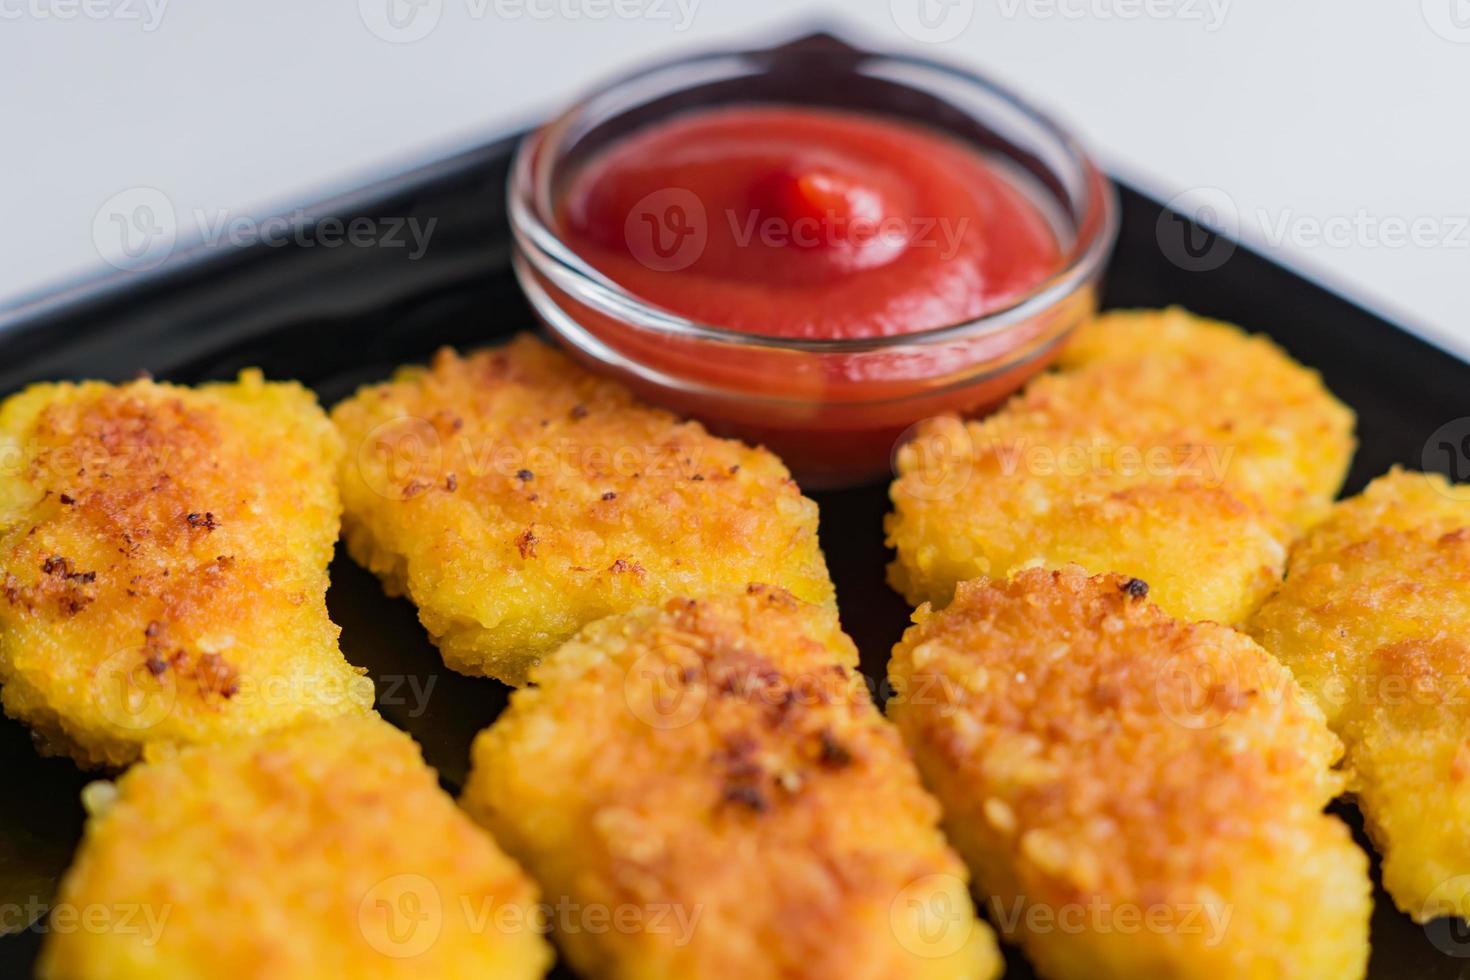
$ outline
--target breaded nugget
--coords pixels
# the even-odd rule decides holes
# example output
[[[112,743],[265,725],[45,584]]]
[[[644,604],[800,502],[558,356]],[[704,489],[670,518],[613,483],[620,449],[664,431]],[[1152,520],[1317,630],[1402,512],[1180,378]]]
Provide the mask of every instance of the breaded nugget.
[[[342,444],[310,392],[295,384],[269,384],[251,370],[234,383],[185,388],[143,381],[115,387],[99,383],[37,385],[0,405],[0,678],[5,712],[33,727],[43,752],[71,754],[83,766],[122,765],[137,759],[145,742],[213,742],[306,720],[371,710],[372,683],[343,660],[326,607],[327,570],[338,531],[340,505],[334,479]]]
[[[961,584],[951,605],[940,613],[923,606],[890,661],[890,712],[945,810],[944,828],[970,865],[997,928],[1022,945],[1042,975],[1054,978],[1340,978],[1364,975],[1371,900],[1366,858],[1342,823],[1322,812],[1342,782],[1330,769],[1342,747],[1281,665],[1241,633],[1214,623],[1177,623],[1148,601],[1143,583],[1117,576],[1090,577],[1072,568],[1022,571],[1009,583],[975,581]]]
[[[847,980],[993,977],[1001,967],[992,934],[975,916],[964,869],[937,831],[938,807],[924,791],[896,733],[874,708],[856,667],[857,653],[830,610],[801,603],[783,590],[754,585],[744,596],[706,600],[677,600],[590,625],[532,672],[537,686],[513,693],[509,709],[475,741],[472,772],[462,801],[535,876],[552,902],[566,902],[572,911],[557,936],[570,963],[586,977],[651,980],[840,978]],[[582,919],[596,912],[627,925],[595,932]]]
[[[542,977],[552,962],[551,950],[541,934],[535,886],[446,795],[410,738],[374,716],[314,723],[220,745],[175,749],[150,745],[146,759],[114,784],[91,784],[85,794],[91,814],[76,861],[63,880],[38,968],[39,977],[61,980],[228,977],[244,980],[354,980],[386,976],[514,980]]]
[[[1063,358],[1063,371],[1039,378],[995,415],[963,425],[953,417],[930,420],[898,455],[887,534],[897,553],[889,581],[912,602],[947,603],[957,582],[978,576],[1005,577],[1018,568],[1076,563],[1094,573],[1117,572],[1147,580],[1162,608],[1184,618],[1239,623],[1265,599],[1282,573],[1286,546],[1295,530],[1320,517],[1340,485],[1353,452],[1353,415],[1324,389],[1317,374],[1296,364],[1268,340],[1176,310],[1108,314],[1083,327]]]
[[[1249,628],[1264,647],[1278,656],[1317,700],[1346,746],[1355,791],[1369,831],[1382,856],[1382,882],[1398,906],[1419,922],[1448,914],[1470,919],[1470,653],[1470,486],[1452,487],[1439,476],[1396,471],[1372,483],[1362,495],[1338,505],[1331,516],[1294,547],[1284,587],[1256,614]]]
[[[462,357],[442,350],[429,369],[407,368],[386,384],[365,388],[332,413],[349,446],[341,481],[346,509],[345,536],[351,555],[382,578],[391,594],[408,594],[450,668],[523,684],[528,669],[587,622],[677,595],[701,596],[739,591],[752,581],[772,582],[811,602],[833,602],[833,592],[817,537],[817,507],[799,491],[781,462],[769,452],[709,436],[699,424],[638,404],[623,386],[593,377],[527,334],[505,346]]]

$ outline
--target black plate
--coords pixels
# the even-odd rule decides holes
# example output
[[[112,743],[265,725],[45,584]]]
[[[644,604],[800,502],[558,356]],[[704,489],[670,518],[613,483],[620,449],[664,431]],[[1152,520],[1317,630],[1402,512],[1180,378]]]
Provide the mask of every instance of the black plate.
[[[311,214],[437,221],[426,253],[415,262],[404,248],[310,245],[254,246],[221,254],[196,251],[150,275],[118,274],[0,323],[0,397],[32,381],[90,377],[121,381],[141,371],[182,383],[231,378],[241,367],[260,366],[269,377],[303,380],[329,404],[404,362],[423,360],[439,345],[481,346],[533,322],[509,268],[509,235],[503,199],[512,139],[489,144],[311,209]],[[1183,306],[1268,333],[1303,361],[1320,369],[1333,390],[1358,410],[1361,444],[1346,490],[1354,492],[1394,463],[1420,468],[1427,439],[1443,424],[1470,414],[1470,366],[1236,244],[1219,239],[1124,185],[1121,235],[1104,294],[1106,306]],[[369,668],[377,684],[380,711],[417,738],[448,789],[456,790],[466,771],[469,741],[503,706],[507,689],[495,681],[463,677],[445,669],[406,601],[387,601],[373,578],[341,556],[333,565],[329,605],[349,661]],[[0,930],[13,926],[26,907],[49,903],[81,831],[80,789],[89,778],[66,760],[37,758],[22,727],[0,718],[0,912]],[[890,648],[908,621],[908,606],[883,583],[884,487],[815,494],[822,508],[823,542],[841,601],[844,625],[862,649],[864,671],[881,679]],[[1372,932],[1374,978],[1452,978],[1465,964],[1440,949],[1470,956],[1470,939],[1442,930],[1430,934],[1396,912],[1380,890]],[[0,975],[27,975],[40,941],[39,927],[0,940]],[[1008,977],[1030,977],[1030,969],[1012,952]],[[1430,461],[1445,471],[1456,462],[1442,456]],[[1357,812],[1343,805],[1343,815],[1358,828]],[[820,35],[797,44],[838,43]]]

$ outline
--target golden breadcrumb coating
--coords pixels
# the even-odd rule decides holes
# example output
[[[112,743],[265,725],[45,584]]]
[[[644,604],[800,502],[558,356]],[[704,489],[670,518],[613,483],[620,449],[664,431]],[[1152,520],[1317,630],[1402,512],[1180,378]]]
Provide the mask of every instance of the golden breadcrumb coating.
[[[1250,632],[1285,663],[1317,701],[1346,745],[1353,784],[1368,829],[1382,856],[1383,884],[1398,906],[1419,922],[1450,914],[1470,919],[1470,655],[1470,486],[1451,486],[1440,476],[1396,471],[1373,482],[1362,495],[1342,503],[1293,549],[1285,585],[1253,618]]]
[[[528,334],[505,346],[464,356],[441,350],[430,368],[404,368],[389,383],[366,388],[331,413],[349,446],[341,481],[346,509],[345,537],[352,556],[381,577],[392,594],[408,594],[450,668],[523,684],[528,668],[588,622],[675,595],[703,596],[738,591],[751,581],[770,581],[813,603],[835,600],[817,537],[817,506],[803,496],[780,461],[767,451],[712,437],[699,425],[639,404],[623,386],[594,377]]]
[[[896,733],[873,706],[852,645],[829,609],[806,605],[780,589],[753,585],[744,596],[707,600],[678,600],[595,623],[541,664],[498,721],[477,738],[463,803],[521,860],[549,895],[568,898],[577,908],[622,910],[628,927],[601,932],[562,929],[558,937],[569,962],[586,977],[650,980],[843,978],[849,980],[993,978],[1001,967],[993,936],[975,916],[964,868],[937,831],[938,806],[923,789]]]
[[[1041,376],[992,417],[963,424],[953,417],[929,420],[899,453],[887,530],[898,559],[890,566],[890,582],[913,603],[947,603],[957,582],[978,576],[1005,577],[1019,568],[1077,563],[1093,573],[1116,572],[1145,579],[1164,610],[1183,618],[1239,623],[1265,599],[1282,573],[1287,545],[1294,531],[1319,518],[1340,486],[1353,452],[1353,415],[1323,387],[1317,374],[1296,364],[1267,339],[1173,310],[1106,314],[1084,326],[1062,357],[1062,371]]]
[[[535,908],[536,887],[444,793],[412,740],[375,716],[331,720],[219,745],[172,749],[150,746],[145,760],[114,784],[94,782],[85,793],[91,814],[76,861],[64,879],[37,970],[51,980],[161,980],[221,976],[250,980],[416,977],[516,980],[543,977],[553,958]],[[90,914],[98,926],[65,928],[62,920],[84,922]]]
[[[309,719],[370,711],[372,682],[343,660],[324,600],[341,509],[334,479],[342,443],[310,393],[296,383],[265,383],[258,371],[246,371],[237,382],[189,389],[144,380],[116,387],[98,383],[36,385],[0,405],[0,678],[5,712],[33,727],[43,752],[69,754],[85,766],[122,766],[152,742],[198,743],[234,738]]]
[[[944,612],[921,608],[890,662],[890,712],[945,810],[945,829],[974,872],[980,894],[990,895],[990,921],[1023,946],[1041,975],[1056,978],[1360,978],[1366,969],[1371,898],[1366,856],[1355,846],[1345,825],[1322,812],[1342,782],[1330,769],[1342,747],[1281,665],[1241,633],[1213,623],[1185,624],[1170,619],[1148,600],[1143,582],[1118,576],[1088,577],[1076,566],[1057,571],[1025,570],[1008,583],[964,582]]]

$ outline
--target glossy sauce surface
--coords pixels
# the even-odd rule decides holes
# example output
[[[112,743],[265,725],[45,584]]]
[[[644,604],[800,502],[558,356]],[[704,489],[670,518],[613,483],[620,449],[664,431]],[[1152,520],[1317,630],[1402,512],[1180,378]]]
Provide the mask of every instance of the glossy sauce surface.
[[[885,117],[795,107],[747,106],[680,115],[636,132],[587,161],[570,179],[558,204],[559,231],[570,247],[604,274],[644,300],[696,321],[748,333],[817,339],[864,338],[905,334],[960,323],[1007,305],[1042,282],[1061,265],[1061,248],[1046,216],[1011,179],[980,152],[934,131]]]

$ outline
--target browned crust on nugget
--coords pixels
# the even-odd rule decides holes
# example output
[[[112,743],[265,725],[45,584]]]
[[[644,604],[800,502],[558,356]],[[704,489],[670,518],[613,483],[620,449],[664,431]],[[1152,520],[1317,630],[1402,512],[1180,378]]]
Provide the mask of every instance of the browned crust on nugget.
[[[1143,583],[1118,576],[1088,577],[1076,567],[1055,571],[1027,570],[1008,583],[965,582],[943,613],[921,607],[889,666],[895,695],[888,708],[945,808],[945,827],[992,901],[992,919],[1024,946],[1041,971],[1053,976],[1357,976],[1365,969],[1370,901],[1365,859],[1341,824],[1321,812],[1342,782],[1330,769],[1342,748],[1284,669],[1249,639],[1223,626],[1174,622],[1147,599]],[[1162,916],[1164,928],[1126,930],[1125,914]],[[1080,930],[1062,924],[1071,910],[1082,910]],[[1045,911],[1053,926],[1037,925],[1030,909]]]
[[[694,920],[687,942],[656,930],[607,936],[564,935],[559,938],[570,961],[589,977],[976,977],[993,975],[998,965],[990,935],[975,918],[965,890],[965,872],[937,832],[938,808],[922,788],[896,734],[875,709],[856,667],[856,652],[830,612],[801,603],[783,590],[755,586],[746,597],[676,601],[591,625],[539,668],[499,721],[478,738],[464,802],[536,876],[548,894],[615,907],[673,907]],[[900,923],[912,913],[907,898],[957,917],[939,943],[923,947]]]
[[[1296,363],[1270,341],[1225,324],[1173,310],[1109,312],[1086,324],[1063,355],[1061,371],[1038,378],[993,416],[965,424],[949,416],[928,421],[899,453],[891,494],[895,508],[884,526],[897,555],[889,581],[912,602],[945,604],[959,581],[980,576],[1006,577],[1020,568],[1075,563],[1094,573],[1114,572],[1146,578],[1162,608],[1182,618],[1241,623],[1269,594],[1283,572],[1286,546],[1294,532],[1320,518],[1342,482],[1353,450],[1353,414],[1327,391],[1316,373]]]
[[[100,384],[37,386],[9,400],[0,411],[0,446],[10,446],[10,469],[0,473],[0,668],[6,711],[35,727],[45,751],[66,752],[88,765],[117,765],[132,761],[149,741],[199,742],[286,725],[307,717],[363,712],[372,702],[371,684],[342,659],[325,605],[327,571],[337,531],[340,506],[333,479],[341,445],[311,394],[295,384],[268,384],[249,371],[236,383],[191,390],[141,380],[118,388]]]
[[[502,347],[461,356],[444,349],[428,368],[404,368],[391,382],[364,389],[334,410],[333,418],[349,444],[342,472],[347,545],[353,556],[383,578],[389,591],[411,597],[449,666],[522,684],[530,667],[586,623],[675,595],[703,596],[740,590],[749,581],[771,581],[809,601],[831,603],[834,595],[817,539],[817,511],[774,454],[710,435],[699,425],[638,403],[624,386],[594,376],[527,334]]]
[[[1338,505],[1330,517],[1294,546],[1286,583],[1252,620],[1251,632],[1285,663],[1314,696],[1345,743],[1355,791],[1370,834],[1383,855],[1383,884],[1399,908],[1420,922],[1447,915],[1470,917],[1470,725],[1470,485],[1452,486],[1440,476],[1396,470],[1374,481],[1362,494]]]
[[[533,908],[538,896],[529,878],[447,797],[411,739],[374,716],[312,724],[237,741],[170,752],[155,747],[115,784],[93,783],[84,794],[93,811],[76,861],[63,880],[57,909],[75,916],[107,913],[114,928],[54,929],[43,950],[38,973],[49,980],[182,980],[213,975],[276,980],[413,977],[530,980],[543,976],[553,960]]]

